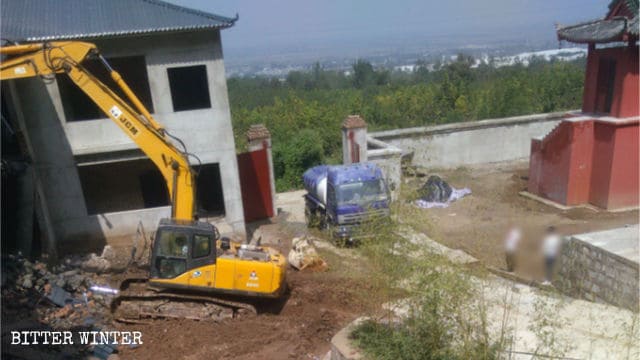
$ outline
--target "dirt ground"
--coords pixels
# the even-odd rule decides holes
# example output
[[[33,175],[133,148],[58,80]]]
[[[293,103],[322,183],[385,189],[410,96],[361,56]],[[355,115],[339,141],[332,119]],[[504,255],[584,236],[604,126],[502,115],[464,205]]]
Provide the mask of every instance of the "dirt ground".
[[[330,349],[330,340],[338,331],[363,313],[363,297],[367,290],[357,278],[343,271],[345,264],[336,264],[340,257],[327,254],[331,258],[329,272],[299,272],[290,268],[287,273],[289,294],[283,301],[258,307],[259,315],[216,322],[181,320],[164,320],[142,325],[118,325],[119,329],[142,332],[144,345],[138,348],[125,348],[120,350],[120,357],[124,359],[156,359],[161,358],[210,359],[321,359]],[[297,216],[285,212],[272,223],[259,224],[263,244],[275,247],[287,255],[292,237],[305,233],[307,229]]]
[[[404,220],[437,241],[451,248],[463,250],[477,258],[486,265],[502,269],[506,267],[503,245],[504,238],[509,228],[514,225],[521,227],[524,235],[517,256],[516,271],[521,275],[539,280],[542,274],[542,261],[538,252],[544,230],[549,226],[555,226],[562,235],[569,235],[614,228],[638,223],[639,210],[620,212],[597,211],[587,208],[577,208],[565,211],[519,195],[520,191],[526,190],[528,170],[526,162],[513,162],[473,167],[463,167],[453,170],[434,171],[429,173],[438,175],[456,188],[469,187],[473,194],[451,204],[448,208],[418,209],[408,203],[402,206],[414,208],[409,210],[413,216],[407,216]],[[427,177],[410,179],[405,191],[415,188],[427,181]]]
[[[157,321],[149,325],[133,325],[121,326],[122,329],[141,331],[143,335],[144,345],[135,349],[123,349],[120,353],[120,358],[145,359],[174,358],[199,359],[320,359],[329,351],[331,337],[342,327],[359,315],[358,295],[354,289],[355,284],[332,273],[295,273],[291,272],[288,279],[291,293],[281,311],[276,313],[263,313],[253,317],[226,320],[220,323],[184,320]]]
[[[220,322],[183,320],[159,320],[146,324],[127,325],[116,323],[110,325],[117,330],[142,331],[144,344],[135,348],[120,347],[118,357],[122,359],[155,359],[160,358],[213,359],[321,359],[330,350],[330,339],[343,327],[356,318],[381,306],[372,302],[363,260],[355,258],[349,249],[336,249],[325,242],[318,247],[321,254],[330,265],[327,272],[298,272],[289,268],[287,275],[289,295],[281,301],[259,306],[259,314]],[[418,209],[409,202],[402,202],[399,211],[400,220],[450,248],[461,249],[477,258],[485,265],[500,268],[504,268],[503,238],[510,225],[517,225],[523,228],[524,237],[519,256],[518,272],[525,277],[540,278],[541,260],[535,255],[543,230],[550,225],[555,225],[563,235],[608,229],[638,222],[638,210],[615,213],[581,208],[563,211],[518,195],[526,186],[527,167],[523,162],[434,172],[457,188],[470,187],[473,193],[443,209]],[[274,220],[252,225],[248,234],[261,238],[262,244],[272,246],[287,254],[293,237],[307,232],[304,222],[302,192],[278,194],[277,199],[279,214]],[[427,177],[408,179],[403,189],[407,192],[425,182]],[[109,280],[116,281],[118,276],[110,276]]]
[[[291,268],[287,269],[288,294],[284,299],[257,304],[258,315],[244,315],[237,319],[228,319],[220,322],[185,320],[151,320],[144,324],[124,324],[111,321],[102,325],[109,330],[132,331],[142,331],[142,345],[136,347],[120,346],[116,358],[125,359],[163,359],[168,358],[183,359],[322,359],[330,349],[330,339],[343,327],[365,312],[364,305],[372,302],[366,299],[368,291],[361,275],[350,271],[353,259],[344,256],[341,252],[350,250],[338,249],[326,243],[319,251],[329,264],[329,269],[324,272],[299,272]],[[280,215],[271,221],[251,225],[250,235],[257,229],[263,245],[275,247],[285,255],[289,253],[292,237],[307,233],[306,227],[298,213],[301,197],[296,194],[288,204],[284,204]],[[16,324],[30,328],[37,326],[39,319],[35,311],[37,304],[30,307],[29,314],[24,311],[28,307],[16,304],[17,308],[10,312],[3,311],[3,320],[8,324]],[[125,273],[101,274],[94,281],[117,288],[120,279],[131,274],[132,270]],[[64,357],[64,353],[86,353],[86,349],[58,349],[45,356]],[[38,358],[38,354],[25,354],[25,358]],[[18,299],[25,302],[34,302],[27,297]],[[13,351],[14,357],[21,358],[20,352]],[[3,326],[3,341],[10,338],[5,337]]]

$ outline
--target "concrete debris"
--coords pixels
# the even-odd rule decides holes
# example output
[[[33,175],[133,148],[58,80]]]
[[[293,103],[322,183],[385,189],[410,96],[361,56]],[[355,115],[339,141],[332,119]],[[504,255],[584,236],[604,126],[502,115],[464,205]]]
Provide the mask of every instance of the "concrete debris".
[[[46,294],[47,298],[53,303],[58,306],[63,307],[72,302],[73,298],[70,293],[57,286],[52,286],[54,287],[49,286],[50,292],[49,294]]]
[[[93,356],[99,359],[106,360],[110,359],[114,360],[118,358],[114,352],[117,352],[117,342],[114,341],[113,343],[95,345],[93,351]],[[96,331],[100,331],[97,328]],[[102,330],[105,331],[107,330]]]
[[[102,256],[98,256],[92,252],[86,260],[82,262],[81,267],[84,271],[98,273],[103,273],[109,271],[111,268],[111,262]]]
[[[280,246],[282,243],[280,235],[277,229],[280,226],[277,224],[269,224],[265,225],[262,225],[253,232],[252,237],[249,244],[259,246]]]
[[[87,319],[91,319],[90,324],[103,323],[110,312],[107,303],[101,294],[95,294],[88,289],[94,282],[95,274],[91,274],[70,266],[74,261],[65,262],[50,268],[44,262],[38,261],[33,262],[21,256],[9,255],[2,258],[2,272],[5,277],[5,281],[2,288],[3,303],[12,305],[2,307],[3,317],[8,316],[28,317],[56,329],[68,329],[80,326],[86,326]]]
[[[30,274],[24,276],[22,284],[22,287],[26,289],[29,289],[33,287],[32,275]]]
[[[323,260],[317,252],[311,238],[306,236],[302,237],[297,237],[292,239],[292,248],[288,255],[288,263],[294,268],[301,271],[303,270],[316,271],[325,271],[328,267],[327,263]]]
[[[116,255],[116,253],[114,249],[109,245],[105,245],[103,249],[102,253],[100,257],[106,259],[111,260],[115,259]]]
[[[253,232],[251,240],[248,242],[253,245],[260,246],[262,241],[263,233],[262,235],[262,230],[260,227]]]

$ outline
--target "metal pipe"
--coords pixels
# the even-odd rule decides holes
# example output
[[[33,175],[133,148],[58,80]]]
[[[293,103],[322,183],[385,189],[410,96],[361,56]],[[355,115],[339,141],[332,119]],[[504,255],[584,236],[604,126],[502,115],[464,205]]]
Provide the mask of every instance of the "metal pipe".
[[[149,123],[159,132],[163,134],[164,129],[151,115],[146,108],[126,83],[118,72],[113,69],[105,58],[101,54],[97,54],[97,55],[101,62],[102,62],[109,72],[111,77],[114,81],[122,90],[135,107],[147,121]]]

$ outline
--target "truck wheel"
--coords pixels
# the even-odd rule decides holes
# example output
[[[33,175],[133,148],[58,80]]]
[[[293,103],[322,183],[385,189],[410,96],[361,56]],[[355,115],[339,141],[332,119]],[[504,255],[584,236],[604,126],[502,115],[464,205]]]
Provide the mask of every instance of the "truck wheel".
[[[317,219],[318,226],[320,230],[328,230],[329,228],[326,215],[322,214],[323,215],[317,216],[318,220]]]

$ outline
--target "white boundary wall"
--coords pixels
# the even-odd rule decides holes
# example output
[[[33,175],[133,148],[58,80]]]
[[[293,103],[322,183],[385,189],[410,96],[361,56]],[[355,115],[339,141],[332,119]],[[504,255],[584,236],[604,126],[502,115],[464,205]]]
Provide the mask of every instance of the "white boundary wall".
[[[468,122],[434,126],[402,129],[370,133],[369,136],[392,146],[402,149],[404,155],[413,153],[412,160],[413,165],[428,167],[449,168],[458,166],[523,159],[529,157],[532,138],[545,135],[550,131],[566,116],[568,112],[557,112]]]

